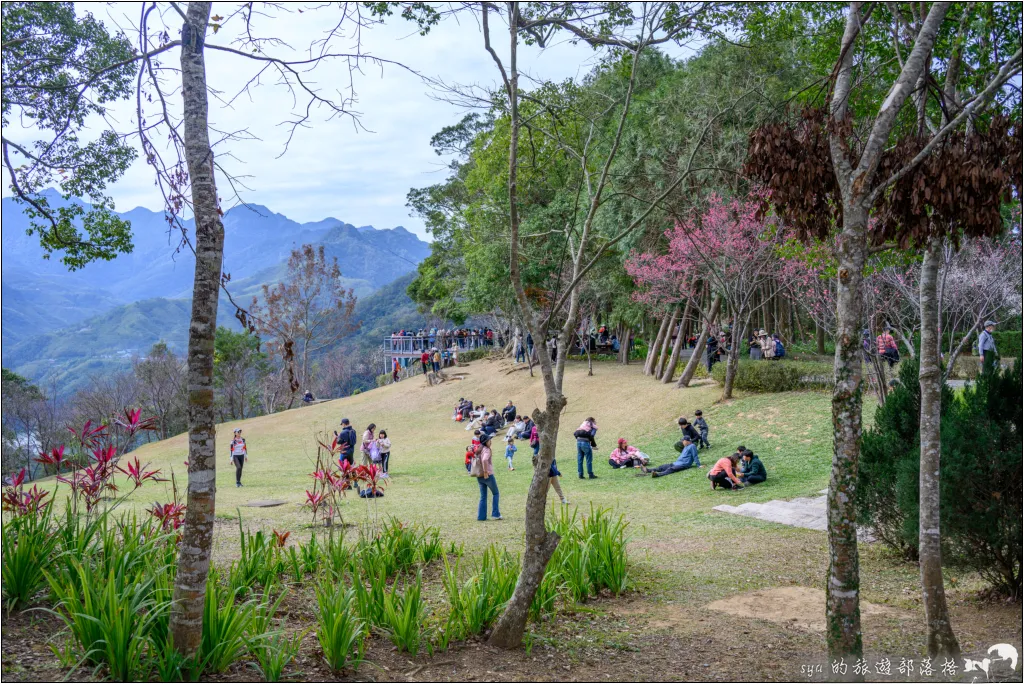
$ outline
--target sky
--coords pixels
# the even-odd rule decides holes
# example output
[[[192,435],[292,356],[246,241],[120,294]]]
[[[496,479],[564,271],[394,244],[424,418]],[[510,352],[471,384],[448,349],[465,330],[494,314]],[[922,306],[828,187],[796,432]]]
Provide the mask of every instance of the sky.
[[[422,220],[411,216],[405,200],[408,190],[444,180],[447,160],[436,155],[428,142],[444,126],[457,123],[468,110],[439,98],[439,91],[428,81],[496,88],[501,77],[483,45],[482,33],[475,19],[466,15],[458,21],[450,17],[422,37],[413,24],[395,15],[384,23],[358,30],[360,52],[407,66],[365,64],[353,77],[344,61],[325,61],[304,77],[327,98],[353,87],[358,123],[348,115],[331,118],[326,107],[314,111],[307,127],[298,129],[285,153],[288,127],[281,124],[306,105],[302,100],[295,107],[287,89],[269,80],[225,105],[262,66],[244,57],[206,50],[208,86],[220,95],[210,102],[211,127],[223,130],[246,130],[252,139],[231,141],[214,147],[219,161],[244,180],[249,189],[240,193],[244,202],[260,204],[297,221],[314,221],[331,216],[353,224],[387,228],[402,225],[426,239]],[[276,37],[289,45],[266,49],[268,53],[291,59],[304,54],[311,42],[323,38],[327,29],[338,21],[341,13],[334,5],[297,12],[303,5],[287,5],[297,11],[274,10],[252,23],[257,35]],[[597,64],[599,54],[589,47],[562,40],[545,50],[524,46],[520,48],[521,71],[537,79],[581,78]],[[122,179],[108,189],[119,212],[142,206],[158,211],[163,204],[151,169],[139,158]],[[90,11],[110,28],[121,27],[131,39],[139,18],[139,3],[79,3],[78,12]],[[241,17],[229,17],[217,34],[208,34],[207,42],[231,46],[244,27]],[[118,129],[132,130],[136,118],[134,101],[114,105],[109,116]],[[171,9],[164,8],[163,20],[172,39],[178,38],[181,20]],[[357,42],[353,23],[347,35],[334,43],[337,51],[354,51]],[[503,58],[507,53],[507,28],[492,25],[496,47]],[[214,3],[213,16],[228,16],[236,4]],[[227,207],[235,201],[221,178],[218,187]],[[4,132],[21,141],[33,138],[31,130]],[[177,66],[177,49],[163,55],[167,67]],[[169,103],[180,112],[180,94],[175,90]],[[685,48],[673,47],[677,55],[685,54]],[[169,73],[169,84],[179,77]]]

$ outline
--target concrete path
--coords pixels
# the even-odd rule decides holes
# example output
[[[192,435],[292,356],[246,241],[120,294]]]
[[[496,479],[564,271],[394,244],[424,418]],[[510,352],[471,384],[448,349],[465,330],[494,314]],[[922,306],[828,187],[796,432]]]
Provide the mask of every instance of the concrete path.
[[[801,497],[790,500],[774,500],[763,503],[746,502],[736,506],[724,504],[713,507],[715,511],[755,518],[759,520],[820,531],[827,531],[827,488],[816,497]],[[873,541],[872,537],[864,529],[857,534],[862,541]]]

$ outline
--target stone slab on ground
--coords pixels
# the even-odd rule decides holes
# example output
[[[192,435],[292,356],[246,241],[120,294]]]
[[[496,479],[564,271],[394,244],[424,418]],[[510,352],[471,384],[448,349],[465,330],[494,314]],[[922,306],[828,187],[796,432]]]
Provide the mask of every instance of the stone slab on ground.
[[[756,618],[816,632],[825,632],[825,591],[818,589],[796,586],[760,590],[730,597],[707,604],[708,609],[742,617]],[[867,620],[881,618],[900,618],[905,616],[896,609],[871,603],[861,600],[860,607],[862,617]]]
[[[286,504],[288,501],[272,499],[270,500],[261,500],[251,501],[244,504],[247,507],[265,508],[274,507]]]
[[[713,507],[715,511],[753,518],[769,522],[819,531],[827,531],[827,495],[817,497],[798,497],[791,500],[774,500],[763,503],[746,502],[736,506],[724,504]],[[862,541],[869,542],[875,539],[864,529],[858,531],[858,538]],[[827,489],[822,491],[827,494]]]

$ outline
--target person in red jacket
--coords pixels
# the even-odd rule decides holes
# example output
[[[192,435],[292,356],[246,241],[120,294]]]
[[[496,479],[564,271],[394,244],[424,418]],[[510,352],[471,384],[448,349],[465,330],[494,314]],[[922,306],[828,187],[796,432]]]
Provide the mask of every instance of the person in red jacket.
[[[422,353],[420,358],[423,371],[424,375],[428,373],[428,364],[430,360],[430,354],[425,349]]]

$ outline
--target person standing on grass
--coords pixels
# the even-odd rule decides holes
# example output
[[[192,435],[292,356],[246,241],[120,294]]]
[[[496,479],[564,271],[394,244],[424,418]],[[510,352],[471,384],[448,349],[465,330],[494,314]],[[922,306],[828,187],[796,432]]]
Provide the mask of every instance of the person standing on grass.
[[[478,521],[487,521],[487,494],[489,489],[492,496],[491,517],[496,520],[502,520],[499,507],[499,492],[493,470],[492,455],[490,447],[491,436],[482,434],[478,455],[481,475],[477,476],[480,494],[480,499],[478,507]]]
[[[347,461],[350,466],[354,465],[354,452],[357,436],[348,418],[341,419],[341,429],[340,433],[336,433],[337,446],[339,450],[339,466],[341,461]]]
[[[517,450],[512,437],[506,437],[506,444],[505,457],[507,461],[509,471],[514,471],[513,460],[515,453]]]
[[[425,350],[421,353],[420,358],[423,373],[425,376],[428,372],[428,364],[430,360],[430,355],[428,351]]]
[[[389,470],[389,463],[391,447],[391,442],[387,434],[386,430],[382,429],[378,432],[377,443],[381,467],[385,476],[388,476]]]
[[[982,373],[996,369],[998,365],[998,353],[993,333],[996,325],[995,321],[987,320],[984,325],[984,328],[978,338],[978,350],[981,369]]]
[[[362,456],[361,461],[363,465],[368,465],[372,462],[370,453],[371,451],[371,447],[375,441],[375,434],[374,434],[376,427],[374,423],[370,423],[362,437],[360,448]]]
[[[588,417],[573,434],[577,441],[577,455],[578,475],[580,479],[584,479],[584,459],[586,462],[586,468],[588,473],[589,479],[598,479],[593,470],[593,449],[597,448],[596,441],[596,434],[598,427],[594,418]]]
[[[248,461],[246,440],[242,436],[242,432],[241,428],[236,428],[229,448],[230,460],[234,464],[236,472],[236,487],[242,487],[241,479],[244,463]]]

